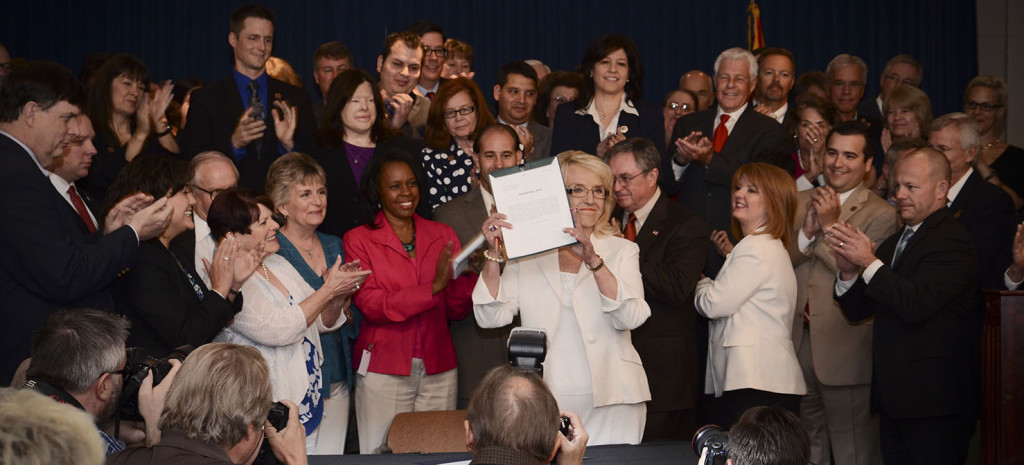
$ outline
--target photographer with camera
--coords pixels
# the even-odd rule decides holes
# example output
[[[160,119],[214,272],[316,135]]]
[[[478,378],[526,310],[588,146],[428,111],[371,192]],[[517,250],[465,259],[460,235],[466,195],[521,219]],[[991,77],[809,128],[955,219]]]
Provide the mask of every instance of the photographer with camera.
[[[87,412],[92,416],[106,447],[107,455],[125,449],[123,440],[132,443],[145,441],[148,446],[160,441],[160,433],[156,424],[163,407],[163,398],[177,371],[178,361],[172,361],[170,370],[163,380],[153,387],[153,373],[147,375],[139,391],[138,406],[145,425],[145,431],[122,424],[121,439],[109,434],[121,401],[121,393],[126,381],[133,373],[126,369],[127,360],[125,343],[130,323],[122,316],[95,309],[60,310],[49,317],[44,326],[35,333],[31,353],[32,357],[26,373],[26,388],[33,389],[59,402],[71,405]]]
[[[525,465],[553,463],[559,465],[575,465],[582,464],[589,435],[576,414],[566,411],[559,412],[555,398],[540,376],[533,372],[513,368],[509,366],[500,366],[491,370],[474,392],[469,404],[465,423],[467,447],[474,455],[471,465]],[[560,428],[560,417],[569,424]]]
[[[729,432],[724,431],[716,425],[708,425],[699,429],[692,442],[694,453],[700,455],[699,465],[808,465],[810,457],[810,449],[808,436],[799,419],[793,412],[777,407],[754,407],[745,411]]]
[[[268,366],[260,352],[255,348],[228,343],[210,343],[197,348],[185,360],[166,398],[166,406],[158,424],[163,433],[161,442],[149,448],[132,448],[110,457],[107,465],[126,465],[160,463],[172,463],[178,465],[201,464],[252,464],[257,457],[265,437],[277,459],[286,465],[307,465],[305,430],[298,418],[298,406],[284,399],[280,405],[287,406],[287,413],[275,408],[275,413],[287,416],[287,421],[279,431],[272,422],[280,419],[268,419],[272,402],[272,391]]]

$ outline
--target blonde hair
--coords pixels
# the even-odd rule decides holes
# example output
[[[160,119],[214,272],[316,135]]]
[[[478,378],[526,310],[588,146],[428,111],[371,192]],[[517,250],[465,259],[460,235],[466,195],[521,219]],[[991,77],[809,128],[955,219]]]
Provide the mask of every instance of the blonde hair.
[[[299,88],[303,88],[302,81],[288,62],[278,57],[271,56],[266,63],[267,74],[273,78],[287,83]]]
[[[792,232],[791,229],[796,211],[797,195],[796,185],[792,177],[782,169],[772,165],[758,162],[740,166],[733,176],[731,184],[732,190],[736,190],[740,179],[745,176],[750,183],[754,185],[765,200],[766,218],[764,233],[782,241],[788,247]],[[738,238],[742,238],[743,234],[737,219],[733,216],[732,221],[733,234]]]
[[[308,155],[298,152],[291,152],[280,157],[273,162],[268,169],[265,190],[275,206],[274,211],[281,206],[287,204],[291,196],[291,189],[298,185],[318,181],[326,186],[326,177],[325,172],[321,165]]]
[[[243,440],[248,433],[248,426],[258,429],[265,423],[272,400],[272,393],[268,366],[259,351],[252,347],[226,343],[211,343],[199,347],[186,358],[167,393],[164,410],[159,423],[160,430],[172,429],[182,431],[187,437],[216,444],[227,449]]]
[[[607,164],[597,157],[580,151],[566,151],[557,155],[563,177],[564,178],[568,168],[575,165],[588,170],[599,177],[606,192],[606,196],[603,200],[603,210],[594,228],[594,233],[600,237],[614,235],[617,231],[608,221],[616,205],[612,191],[613,176],[611,170]]]
[[[99,465],[105,462],[105,448],[91,417],[85,412],[67,404],[60,403],[35,391],[26,389],[0,388],[0,463],[9,465]]]

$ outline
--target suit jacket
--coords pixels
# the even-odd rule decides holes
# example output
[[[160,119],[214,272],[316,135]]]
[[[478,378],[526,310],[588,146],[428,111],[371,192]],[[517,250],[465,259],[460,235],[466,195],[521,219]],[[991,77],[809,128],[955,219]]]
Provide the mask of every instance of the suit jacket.
[[[738,119],[720,153],[714,154],[708,165],[690,164],[678,181],[674,178],[672,166],[675,151],[672,147],[663,158],[661,170],[663,192],[669,196],[677,195],[678,202],[700,215],[712,230],[724,230],[729,232],[733,243],[738,241],[731,236],[731,182],[733,174],[739,166],[756,161],[760,153],[767,150],[781,150],[785,145],[784,129],[773,118],[760,114],[748,106]],[[686,115],[677,120],[671,140],[685,137],[693,131],[699,131],[710,139],[717,124],[715,118],[718,106]],[[707,256],[704,272],[706,276],[715,276],[722,265],[724,259],[712,250]]]
[[[968,177],[962,189],[950,206],[954,216],[973,236],[979,251],[979,284],[982,289],[1002,289],[1004,286],[1002,277],[1011,260],[1011,246],[1016,225],[1012,222],[1014,211],[1012,200],[1006,192],[983,179],[975,169]]]
[[[616,299],[609,299],[599,292],[593,273],[582,265],[577,275],[572,296],[573,307],[582,337],[586,343],[584,348],[590,369],[595,407],[617,404],[633,404],[650,400],[651,394],[641,359],[631,343],[631,330],[640,326],[651,314],[649,306],[644,300],[643,287],[639,267],[639,247],[623,238],[591,236],[592,246],[618,281]],[[561,319],[561,296],[562,286],[557,249],[509,262],[502,273],[497,298],[493,297],[481,278],[473,291],[474,313],[481,327],[500,327],[510,324],[517,313],[525,327],[544,329],[549,337],[555,334]],[[547,360],[563,355],[548,352]]]
[[[956,221],[948,208],[941,208],[927,217],[909,240],[898,260],[893,265],[893,256],[902,231],[897,231],[878,247],[876,255],[884,264],[867,283],[859,276],[850,289],[836,299],[849,320],[857,321],[874,316],[872,394],[872,409],[900,419],[976,413],[979,394],[978,390],[982,310],[976,282],[978,269],[977,249],[969,232]]]
[[[858,104],[857,109],[858,115],[877,121],[883,121],[886,119],[884,115],[882,115],[881,110],[878,105],[875,98],[870,98],[863,100]]]
[[[194,283],[185,274],[186,262],[195,262],[192,256],[176,256],[156,240],[142,242],[132,268],[117,284],[114,291],[118,312],[125,314],[132,324],[128,345],[145,349],[148,355],[162,357],[172,349],[186,344],[197,347],[211,341],[223,329],[230,324],[232,319],[242,308],[242,299],[239,295],[233,303],[209,289],[197,275],[190,271]],[[204,295],[202,299],[198,298],[197,289]]]
[[[644,324],[632,331],[632,341],[644,365],[651,391],[651,400],[648,405],[648,412],[671,411],[694,408],[700,384],[696,343],[694,339],[695,324],[694,291],[708,248],[708,232],[706,223],[699,216],[665,196],[660,194],[644,224],[637,233],[635,241],[640,250],[640,269],[643,281],[645,299],[651,310],[651,316]],[[612,216],[618,219],[622,218],[621,209]]]
[[[698,311],[711,319],[708,364],[704,392],[720,397],[723,391],[754,389],[776,393],[803,395],[806,391],[805,381],[791,340],[791,329],[797,291],[796,280],[783,243],[767,234],[754,234],[745,237],[735,245],[715,279],[704,278],[697,284],[695,302]]]
[[[411,259],[381,212],[374,221],[384,226],[374,230],[364,225],[347,232],[343,240],[347,260],[360,260],[362,268],[373,270],[354,297],[355,303],[363,313],[363,319],[354,350],[353,366],[359,366],[365,350],[371,354],[368,370],[375,373],[409,376],[417,337],[423,340],[423,357],[426,374],[434,374],[454,369],[457,363],[447,320],[462,319],[471,311],[470,296],[474,279],[465,275],[453,278],[445,290],[433,296],[432,287],[438,258],[447,241],[453,243],[453,257],[460,252],[458,238],[449,226],[415,216],[417,258]]]
[[[551,151],[552,135],[552,130],[531,120],[527,123],[527,127],[533,137],[533,153],[527,158],[526,162],[533,161],[553,155]]]
[[[578,114],[575,105],[559,105],[552,127],[551,154],[556,155],[567,150],[578,150],[595,155],[597,146],[601,142],[600,129],[590,114]],[[620,112],[618,126],[626,126],[628,130],[628,137],[643,137],[650,140],[660,152],[664,151],[664,133],[663,114],[659,105],[644,101],[634,102],[639,116],[624,112]]]
[[[810,310],[811,354],[816,376],[822,383],[832,386],[867,385],[871,379],[871,345],[874,328],[872,319],[856,325],[848,321],[832,295],[837,272],[835,256],[824,240],[821,232],[817,233],[806,252],[800,250],[797,235],[801,235],[806,216],[806,206],[812,199],[812,191],[799,192],[799,202],[794,223],[794,234],[788,249],[798,283],[798,290],[792,329],[794,347],[798,349],[802,341],[805,306]],[[878,244],[891,235],[899,225],[898,216],[893,206],[860,184],[842,206],[839,219],[864,232]]]
[[[190,158],[203,151],[213,150],[221,152],[234,160],[234,151],[231,141],[231,137],[245,109],[245,96],[240,95],[233,74],[225,79],[198,89],[192,93],[188,122],[179,136],[181,153]],[[264,102],[266,129],[263,134],[261,149],[258,153],[253,143],[246,147],[245,156],[235,162],[240,174],[239,186],[262,192],[265,188],[266,174],[271,163],[281,155],[272,115],[273,101],[284,100],[298,109],[297,124],[294,136],[295,151],[308,150],[312,144],[312,137],[316,124],[307,93],[301,89],[272,78],[268,78],[268,102]]]
[[[498,328],[482,328],[477,322],[475,315],[471,312],[465,319],[451,322],[450,327],[458,361],[459,388],[458,393],[459,408],[465,408],[473,392],[487,372],[496,366],[508,363],[507,348],[507,341],[512,328],[519,325],[514,322]],[[434,211],[436,221],[449,225],[454,229],[461,243],[466,244],[481,233],[481,226],[488,216],[483,200],[479,184],[466,194],[443,204]]]
[[[32,155],[11,138],[0,134],[0,205],[5,213],[5,220],[0,223],[0,306],[0,317],[4,323],[0,335],[0,379],[8,382],[21,361],[29,356],[32,331],[40,328],[51,314],[62,308],[78,308],[86,307],[113,310],[113,300],[106,288],[134,259],[138,245],[135,233],[130,227],[124,226],[108,234],[85,232],[81,220],[32,159]]]

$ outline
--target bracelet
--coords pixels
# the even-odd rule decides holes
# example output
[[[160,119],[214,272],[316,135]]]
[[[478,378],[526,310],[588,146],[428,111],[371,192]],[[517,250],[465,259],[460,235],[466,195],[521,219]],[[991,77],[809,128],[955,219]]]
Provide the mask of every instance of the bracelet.
[[[507,261],[503,258],[496,258],[492,257],[489,255],[487,250],[484,250],[483,253],[484,258],[490,261],[500,264],[504,263]]]
[[[596,267],[592,267],[588,264],[585,261],[584,264],[590,271],[595,272],[603,268],[605,264],[603,258],[599,256],[600,262]]]
[[[988,181],[995,177],[997,175],[995,170],[992,170],[989,175],[985,176],[983,179],[986,181]]]
[[[237,296],[241,294],[240,290],[230,289],[229,290],[229,295],[233,296]]]
[[[165,130],[161,132],[154,134],[157,138],[165,136],[171,133],[172,129],[171,125],[167,124]]]

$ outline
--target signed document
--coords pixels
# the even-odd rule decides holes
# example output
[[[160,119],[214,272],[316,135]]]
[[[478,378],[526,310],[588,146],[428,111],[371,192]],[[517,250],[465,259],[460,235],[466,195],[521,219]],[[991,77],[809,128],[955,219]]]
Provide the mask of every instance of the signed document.
[[[574,225],[560,168],[556,156],[489,173],[491,188],[497,211],[508,216],[507,220],[514,228],[502,230],[506,257],[512,260],[577,242],[572,236],[563,232],[566,227],[571,229]]]

